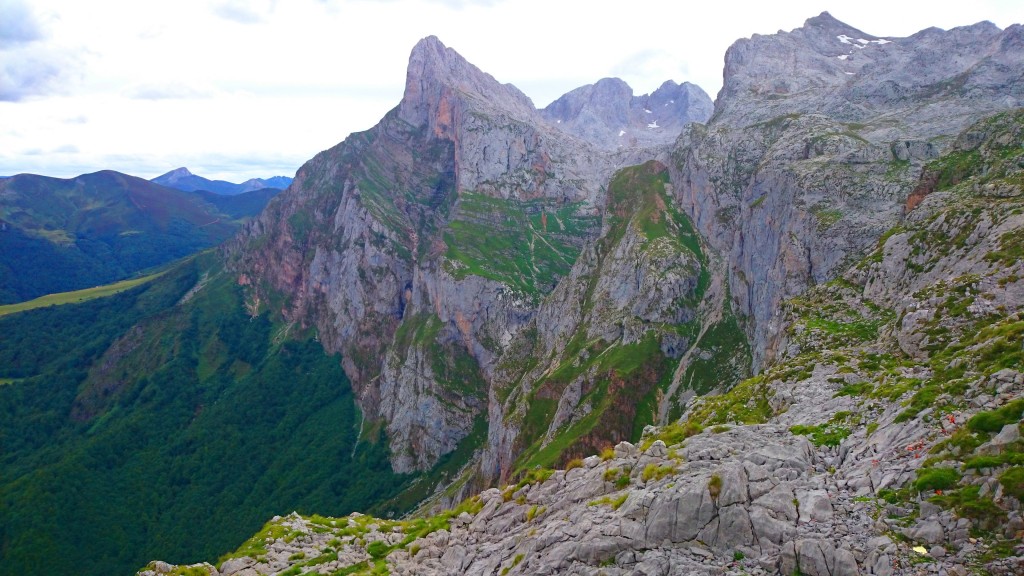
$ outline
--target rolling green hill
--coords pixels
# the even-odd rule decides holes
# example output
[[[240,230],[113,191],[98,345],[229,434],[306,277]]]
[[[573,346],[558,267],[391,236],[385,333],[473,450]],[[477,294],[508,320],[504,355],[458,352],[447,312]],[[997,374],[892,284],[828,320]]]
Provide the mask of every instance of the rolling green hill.
[[[258,213],[276,190],[263,190],[226,199],[168,188],[131,176],[111,171],[103,171],[66,180],[23,173],[0,181],[0,303],[13,303],[52,293],[91,287],[130,277],[140,271],[164,264],[222,242],[238,228],[240,220]]]

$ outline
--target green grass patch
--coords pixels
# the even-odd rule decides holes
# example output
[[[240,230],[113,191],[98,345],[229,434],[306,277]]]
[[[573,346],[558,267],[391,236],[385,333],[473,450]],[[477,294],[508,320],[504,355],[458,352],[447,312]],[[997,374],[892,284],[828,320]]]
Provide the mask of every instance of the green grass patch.
[[[46,295],[35,299],[19,303],[0,306],[0,317],[7,315],[45,307],[80,303],[99,298],[107,297],[150,282],[163,275],[167,271],[161,271],[147,276],[116,282],[101,286],[79,290]]]
[[[797,425],[790,428],[790,432],[796,435],[803,435],[808,436],[812,443],[817,446],[827,446],[834,447],[839,445],[850,434],[850,430],[844,427],[828,424],[811,426],[803,425]]]
[[[939,490],[947,490],[956,487],[962,475],[957,470],[949,468],[924,468],[917,471],[917,478],[914,482],[913,486],[919,492]]]
[[[982,412],[978,413],[971,417],[966,426],[972,431],[993,433],[1001,431],[1005,425],[1019,422],[1024,412],[1024,398],[1019,398],[994,411]]]
[[[675,467],[670,465],[662,465],[660,466],[650,462],[644,469],[641,476],[644,482],[647,482],[653,480],[659,480],[676,471]]]
[[[999,482],[1003,487],[1005,493],[1021,501],[1024,501],[1024,466],[1015,466],[1003,472],[999,477]]]

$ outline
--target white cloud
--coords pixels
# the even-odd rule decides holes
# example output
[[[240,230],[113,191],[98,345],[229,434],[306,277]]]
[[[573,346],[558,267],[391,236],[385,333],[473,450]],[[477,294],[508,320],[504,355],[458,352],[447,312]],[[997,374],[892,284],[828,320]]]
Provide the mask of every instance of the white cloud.
[[[10,101],[15,102],[34,97],[65,93],[80,79],[80,59],[72,52],[35,43],[0,51],[0,101]]]
[[[573,88],[610,76],[622,76],[638,94],[654,91],[664,80],[691,81],[714,96],[721,84],[724,52],[737,38],[794,29],[823,10],[819,0],[795,0],[785,3],[727,1],[707,4],[649,0],[642,10],[631,10],[614,0],[480,0],[287,0],[179,0],[170,4],[121,0],[0,0],[0,151],[0,175],[29,170],[63,177],[107,167],[150,177],[184,164],[203,176],[237,180],[280,173],[292,174],[304,160],[344,139],[348,133],[370,127],[401,99],[409,51],[418,39],[433,34],[501,82],[514,83],[542,107]],[[1024,20],[1024,3],[981,0],[970,3],[930,4],[926,12],[917,4],[865,0],[829,8],[833,15],[873,37],[906,36],[928,26],[947,28],[988,19],[1003,27]],[[51,151],[68,145],[66,153],[23,155],[21,150]]]
[[[128,89],[125,94],[130,98],[148,100],[181,99],[210,98],[213,94],[212,90],[196,88],[185,84],[173,83],[166,83],[162,84],[147,84],[135,86]]]
[[[26,2],[19,0],[0,0],[0,101],[20,101],[28,98],[63,92],[78,77],[77,70],[81,62],[73,51],[43,42],[48,36],[37,15]]]
[[[39,22],[27,3],[22,0],[0,0],[0,50],[14,46],[39,40],[43,38],[43,33]]]
[[[212,8],[213,13],[222,18],[228,20],[241,24],[254,24],[264,22],[273,10],[274,6],[274,2],[265,2],[245,0],[226,0],[215,4]]]

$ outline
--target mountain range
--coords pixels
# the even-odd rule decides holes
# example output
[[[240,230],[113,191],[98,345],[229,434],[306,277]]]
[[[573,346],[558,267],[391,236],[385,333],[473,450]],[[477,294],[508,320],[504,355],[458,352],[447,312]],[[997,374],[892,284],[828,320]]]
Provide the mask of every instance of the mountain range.
[[[23,301],[47,294],[90,287],[119,280],[221,243],[238,229],[241,221],[258,213],[279,189],[265,189],[229,198],[203,192],[183,192],[115,171],[102,171],[66,180],[24,173],[0,181],[0,304]]]
[[[239,184],[229,182],[221,180],[212,180],[193,174],[186,167],[181,167],[154,178],[150,181],[160,185],[185,191],[206,191],[224,195],[235,195],[267,188],[284,189],[290,185],[292,179],[285,176],[275,176],[267,179],[253,178]]]
[[[500,83],[430,36],[412,48],[402,101],[372,129],[351,136],[302,165],[290,186],[216,252],[194,258],[151,283],[108,300],[0,318],[0,329],[20,339],[0,345],[3,471],[0,475],[0,573],[101,573],[139,567],[153,557],[212,561],[252,533],[253,537],[212,564],[174,565],[152,561],[139,574],[463,573],[472,574],[803,574],[1020,573],[1024,485],[1022,309],[1023,305],[1024,27],[981,24],[891,39],[869,35],[822,13],[794,31],[738,40],[725,54],[724,85],[713,104],[696,86],[671,82],[643,97],[613,78],[574,90],[541,111],[516,87]]]

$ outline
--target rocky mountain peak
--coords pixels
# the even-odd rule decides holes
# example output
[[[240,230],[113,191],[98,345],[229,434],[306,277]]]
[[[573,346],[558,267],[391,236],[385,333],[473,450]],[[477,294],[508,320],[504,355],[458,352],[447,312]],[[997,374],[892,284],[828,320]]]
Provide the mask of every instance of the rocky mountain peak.
[[[399,110],[400,118],[416,126],[430,125],[437,135],[451,130],[454,99],[467,98],[474,100],[479,105],[507,110],[526,117],[535,116],[533,103],[527,96],[510,84],[502,84],[469,62],[453,49],[447,47],[435,36],[428,36],[417,43],[411,51],[407,72],[405,93]]]
[[[562,130],[607,149],[647,147],[672,143],[685,125],[692,122],[706,122],[710,117],[713,106],[709,96],[697,86],[686,82],[680,85],[670,79],[649,95],[634,96],[632,88],[619,78],[605,78],[591,85],[582,86],[563,95],[541,111],[545,118]]]
[[[158,179],[171,182],[179,179],[187,177],[194,176],[194,174],[190,172],[188,168],[184,167],[180,167],[170,171],[158,177]]]
[[[823,29],[831,31],[847,32],[852,32],[863,36],[863,32],[837,19],[827,11],[824,11],[817,16],[809,18],[804,22],[803,29]]]

